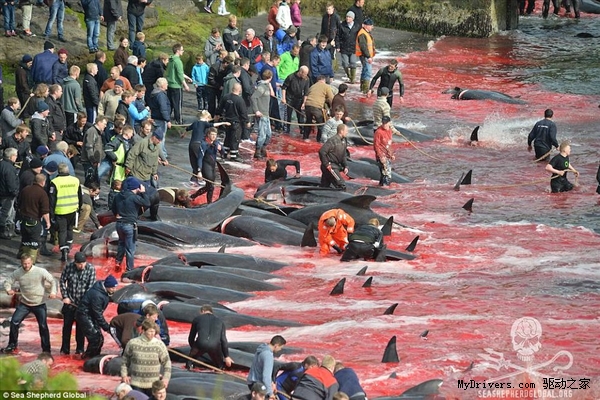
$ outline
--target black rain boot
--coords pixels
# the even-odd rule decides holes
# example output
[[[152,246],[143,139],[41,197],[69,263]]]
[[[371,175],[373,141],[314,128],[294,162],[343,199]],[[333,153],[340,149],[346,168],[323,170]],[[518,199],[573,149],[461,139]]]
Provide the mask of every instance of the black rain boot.
[[[266,146],[262,146],[264,147],[261,147],[261,154],[263,158],[267,158],[268,157],[267,152]]]
[[[62,262],[66,262],[68,259],[69,250],[68,248],[64,248],[62,249],[61,250],[61,257],[60,261]]]
[[[52,252],[48,250],[46,245],[47,241],[47,239],[46,238],[42,238],[40,241],[39,252],[40,255],[45,256],[52,256],[53,254]]]
[[[256,147],[254,155],[254,158],[260,160],[262,159],[262,147]]]

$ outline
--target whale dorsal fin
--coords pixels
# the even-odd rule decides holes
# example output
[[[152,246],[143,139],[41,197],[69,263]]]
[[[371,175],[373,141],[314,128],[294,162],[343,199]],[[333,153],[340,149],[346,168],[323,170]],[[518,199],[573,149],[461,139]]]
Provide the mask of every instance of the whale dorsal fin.
[[[365,209],[369,209],[372,202],[376,200],[376,196],[368,195],[361,195],[355,196],[350,198],[339,201],[339,203],[345,204],[351,206]]]

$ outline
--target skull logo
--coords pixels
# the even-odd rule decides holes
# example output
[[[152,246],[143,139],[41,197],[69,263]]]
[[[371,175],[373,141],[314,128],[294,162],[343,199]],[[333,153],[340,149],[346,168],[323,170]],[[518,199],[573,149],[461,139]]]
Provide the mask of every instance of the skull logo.
[[[542,346],[540,340],[542,333],[542,328],[540,323],[537,319],[529,317],[522,317],[514,322],[511,329],[511,333],[513,349],[517,352],[517,356],[521,361],[530,362],[534,359],[534,353],[540,350],[541,346]]]

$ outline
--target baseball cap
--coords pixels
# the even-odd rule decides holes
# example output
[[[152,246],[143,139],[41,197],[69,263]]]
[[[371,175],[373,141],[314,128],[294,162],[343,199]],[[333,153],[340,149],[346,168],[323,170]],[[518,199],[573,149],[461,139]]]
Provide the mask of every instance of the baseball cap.
[[[120,79],[116,79],[114,85],[117,86],[124,87],[124,82]]]
[[[371,25],[372,27],[373,23],[373,20],[370,18],[366,18],[363,22],[364,25]]]
[[[379,96],[388,96],[389,94],[389,88],[385,87],[380,87],[378,91],[379,92]]]
[[[391,118],[388,116],[383,116],[382,119],[382,124],[383,124],[387,123],[391,121]]]
[[[162,131],[158,130],[155,130],[152,135],[161,141],[164,139],[164,135]]]
[[[251,392],[255,392],[261,395],[266,395],[267,393],[267,389],[265,385],[261,382],[256,382],[252,385],[251,390]]]

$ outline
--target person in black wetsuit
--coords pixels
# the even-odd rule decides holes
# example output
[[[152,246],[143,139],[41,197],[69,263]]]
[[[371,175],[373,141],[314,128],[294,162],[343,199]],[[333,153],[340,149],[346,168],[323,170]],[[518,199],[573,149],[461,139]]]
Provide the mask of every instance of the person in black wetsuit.
[[[598,186],[596,192],[598,194],[600,194],[600,165],[599,165],[596,178],[598,183]]]
[[[211,364],[218,368],[222,369],[225,365],[230,368],[233,361],[229,356],[225,325],[220,319],[213,315],[213,308],[209,305],[203,305],[200,310],[200,314],[192,320],[188,341],[191,348],[190,353],[190,357],[198,359],[203,355],[207,354],[211,360]],[[187,369],[192,368],[193,362],[189,360],[186,364]]]
[[[217,129],[213,127],[206,129],[206,136],[199,149],[198,154],[197,165],[201,168],[197,175],[198,179],[205,179],[205,186],[200,189],[190,196],[192,200],[205,193],[207,194],[207,204],[212,203],[214,188],[214,183],[216,175],[215,171],[217,155],[220,153],[223,158],[224,156],[222,144],[217,139]]]
[[[300,165],[299,161],[295,160],[275,160],[271,158],[266,161],[265,176],[265,183],[280,179],[287,179],[287,172],[286,168],[289,166],[294,166],[296,170],[295,178],[300,176]]]
[[[547,171],[552,173],[551,186],[551,192],[556,193],[569,191],[573,189],[573,184],[570,183],[567,178],[567,172],[570,171],[574,173],[577,178],[579,176],[579,172],[570,164],[569,157],[571,150],[570,143],[566,141],[561,143],[559,149],[560,153],[552,158],[546,168]]]
[[[358,226],[353,233],[349,235],[349,243],[341,258],[341,261],[349,261],[361,258],[365,260],[374,259],[377,261],[385,261],[385,249],[386,247],[383,242],[383,234],[379,227],[379,221],[375,218],[370,219],[368,224]]]
[[[552,109],[546,109],[544,113],[544,119],[537,122],[531,131],[528,136],[528,151],[531,152],[532,148],[532,141],[535,151],[536,161],[546,161],[549,157],[549,153],[552,149],[553,146],[558,149],[559,145],[556,138],[557,129],[556,124],[552,121],[553,113]]]

